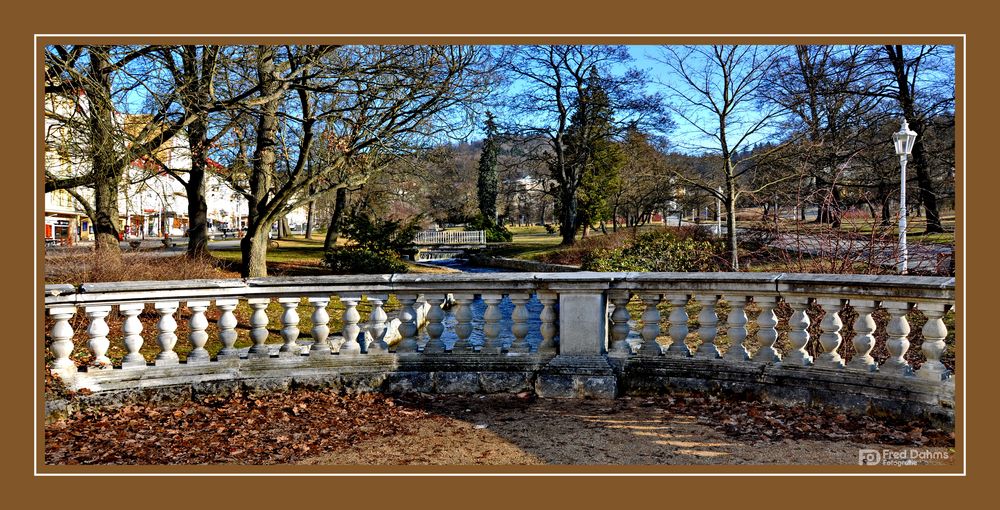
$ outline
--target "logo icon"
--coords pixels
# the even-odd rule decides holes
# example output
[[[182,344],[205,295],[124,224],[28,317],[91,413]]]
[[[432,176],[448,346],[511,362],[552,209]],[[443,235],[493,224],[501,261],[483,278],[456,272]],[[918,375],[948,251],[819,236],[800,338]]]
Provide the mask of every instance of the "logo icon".
[[[866,465],[870,466],[875,465],[879,465],[881,462],[881,455],[878,450],[866,449],[860,449],[858,455],[858,465]]]

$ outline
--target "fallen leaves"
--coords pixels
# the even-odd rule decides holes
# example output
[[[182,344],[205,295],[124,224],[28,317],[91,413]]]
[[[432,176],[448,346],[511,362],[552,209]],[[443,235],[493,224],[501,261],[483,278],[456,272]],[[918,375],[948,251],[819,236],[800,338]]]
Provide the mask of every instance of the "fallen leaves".
[[[212,396],[178,406],[156,406],[130,405],[114,410],[87,410],[45,427],[45,459],[47,464],[217,464],[222,463],[271,464],[295,462],[305,457],[345,448],[362,439],[387,436],[406,430],[414,423],[429,416],[425,411],[397,407],[391,398],[375,394],[341,395],[325,390],[297,390],[254,397],[236,395],[225,398]]]

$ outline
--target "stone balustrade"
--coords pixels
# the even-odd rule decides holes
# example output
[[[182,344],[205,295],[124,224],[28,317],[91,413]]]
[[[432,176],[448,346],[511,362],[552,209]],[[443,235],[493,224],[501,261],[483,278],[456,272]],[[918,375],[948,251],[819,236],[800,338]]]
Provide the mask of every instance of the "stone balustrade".
[[[688,385],[740,391],[765,380],[772,397],[810,399],[820,392],[837,401],[837,388],[849,387],[868,402],[903,401],[939,412],[954,396],[954,383],[941,360],[948,332],[943,319],[954,303],[954,278],[752,273],[605,273],[579,272],[343,276],[82,284],[79,288],[63,285],[46,286],[45,306],[52,321],[47,333],[53,358],[49,367],[74,389],[119,390],[220,380],[321,378],[365,374],[372,389],[431,391],[498,391],[531,389],[543,396],[613,396],[625,393],[657,391]],[[91,363],[81,368],[72,360],[75,315],[85,314]],[[924,315],[919,369],[911,367],[908,314],[915,309]],[[156,353],[150,363],[143,355],[142,323],[137,317],[144,309],[156,312]],[[871,354],[877,333],[873,314],[881,308],[889,314],[886,330],[888,358],[880,365]],[[107,356],[110,345],[107,317],[120,313],[125,355],[117,365]],[[236,307],[249,306],[249,349],[236,349]],[[178,309],[188,308],[186,340],[191,347],[183,362],[176,352]],[[330,331],[332,298],[339,300],[341,332]],[[205,348],[211,328],[222,346],[214,358]],[[300,342],[302,314],[312,319],[308,342]],[[383,308],[392,295],[400,306],[392,321]],[[363,325],[357,308],[364,298],[372,309]],[[824,311],[816,332],[807,311]],[[275,321],[265,311],[274,301],[282,308]],[[266,344],[273,328],[280,332],[281,345]],[[776,310],[784,304],[791,310],[790,318],[779,320]],[[217,308],[215,327],[209,328],[206,311]],[[846,325],[841,314],[849,306],[856,318]],[[687,309],[694,304],[699,311],[692,318]],[[661,310],[668,309],[665,329]],[[779,330],[786,333],[779,349]]]

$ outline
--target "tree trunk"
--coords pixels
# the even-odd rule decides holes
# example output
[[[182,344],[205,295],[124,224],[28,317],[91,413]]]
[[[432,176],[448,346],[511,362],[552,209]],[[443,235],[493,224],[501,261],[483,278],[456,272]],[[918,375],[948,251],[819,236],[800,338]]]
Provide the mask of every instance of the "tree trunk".
[[[269,196],[276,158],[279,98],[264,103],[260,108],[249,186],[247,232],[241,243],[243,262],[241,271],[242,277],[267,277],[266,258],[268,243],[268,234],[274,217],[269,218]],[[260,95],[265,97],[276,93],[280,87],[275,78],[274,48],[266,45],[257,46],[257,75],[261,88]]]
[[[117,202],[119,188],[117,179],[98,179],[94,187],[94,208],[96,218],[92,218],[95,236],[95,251],[102,256],[121,261],[121,252],[119,234],[119,218]],[[71,231],[71,235],[76,233]]]
[[[243,264],[241,271],[241,277],[260,277],[267,276],[266,258],[269,238],[268,240],[269,227],[262,228],[257,224],[248,225],[247,233],[241,241],[241,249]]]
[[[735,211],[735,197],[731,185],[724,204],[727,212],[726,220],[727,234],[727,239],[730,252],[730,262],[732,271],[739,271],[739,262],[737,238],[735,220],[736,216]]]
[[[330,251],[335,245],[340,232],[343,214],[346,208],[347,190],[342,187],[336,190],[336,194],[334,208],[324,242],[324,251]]]
[[[314,216],[314,201],[310,201],[308,204],[307,213],[307,218],[305,232],[305,239],[313,239],[312,235]]]
[[[573,190],[564,185],[561,194],[560,223],[560,233],[562,237],[561,245],[568,246],[575,244],[575,239],[577,224],[577,200],[574,188]]]
[[[278,224],[278,238],[282,239],[291,237],[291,231],[286,217],[282,216]]]

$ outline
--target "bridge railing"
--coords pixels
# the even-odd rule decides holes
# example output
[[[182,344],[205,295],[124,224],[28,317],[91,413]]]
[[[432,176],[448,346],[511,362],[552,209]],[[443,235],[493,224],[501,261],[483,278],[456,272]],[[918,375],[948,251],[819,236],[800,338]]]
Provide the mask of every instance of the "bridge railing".
[[[151,282],[125,282],[46,286],[44,305],[51,320],[45,331],[53,357],[49,367],[67,379],[80,371],[74,357],[74,317],[86,316],[86,347],[92,359],[84,371],[156,370],[181,364],[177,346],[177,313],[182,304],[189,310],[186,365],[211,364],[252,358],[280,364],[283,358],[338,356],[349,359],[377,354],[405,356],[453,355],[506,356],[548,352],[568,356],[651,358],[664,356],[866,372],[895,377],[915,377],[942,382],[950,375],[941,361],[948,332],[942,319],[954,303],[954,278],[752,273],[521,273],[335,276]],[[927,319],[922,328],[922,363],[917,371],[907,362],[910,346],[907,313],[918,309]],[[871,315],[880,307],[888,312],[888,359],[879,365],[871,355],[877,326]],[[143,354],[143,325],[138,316],[145,310],[156,310],[156,355],[150,364]],[[233,311],[243,302],[252,310],[248,323],[251,345],[246,353],[236,348],[238,321]],[[274,355],[266,344],[272,322],[265,310],[274,300],[283,308],[278,324],[283,342]],[[841,312],[849,305],[857,317],[851,326],[850,362],[844,363]],[[390,345],[390,325],[383,307],[391,294],[399,302],[398,341]],[[219,311],[215,329],[222,347],[213,359],[207,349],[209,323],[205,313],[213,306]],[[783,325],[788,331],[784,353],[776,345],[779,321],[774,311],[783,300],[793,312]],[[311,344],[306,350],[298,343],[301,308],[311,315]],[[812,304],[824,310],[818,338],[810,337],[807,309]],[[430,305],[426,314],[426,344],[419,345],[417,308],[423,300]],[[757,308],[755,353],[747,347],[749,317],[747,307]],[[119,337],[125,356],[114,366],[108,355],[110,336]],[[366,335],[362,335],[358,305],[364,295],[371,305]],[[697,330],[690,332],[687,305],[693,301],[700,304]],[[334,343],[329,326],[331,312],[340,313],[341,335]],[[106,320],[113,313],[122,317],[121,335],[111,335]],[[730,345],[723,351],[716,344],[722,322]],[[636,349],[628,342],[634,322],[642,341]],[[642,303],[635,322],[628,305],[635,296]],[[669,304],[668,328],[661,329],[660,309]],[[723,321],[716,311],[721,299],[731,309]],[[696,348],[687,347],[691,332],[697,337]],[[483,315],[474,318],[472,306],[475,301]],[[809,342],[816,342],[815,357],[810,356]],[[343,307],[328,306],[335,296]],[[657,341],[664,332],[670,341]],[[504,349],[501,337],[511,343]]]
[[[419,232],[415,238],[414,243],[417,245],[482,245],[486,243],[485,231],[437,231],[430,230]]]

